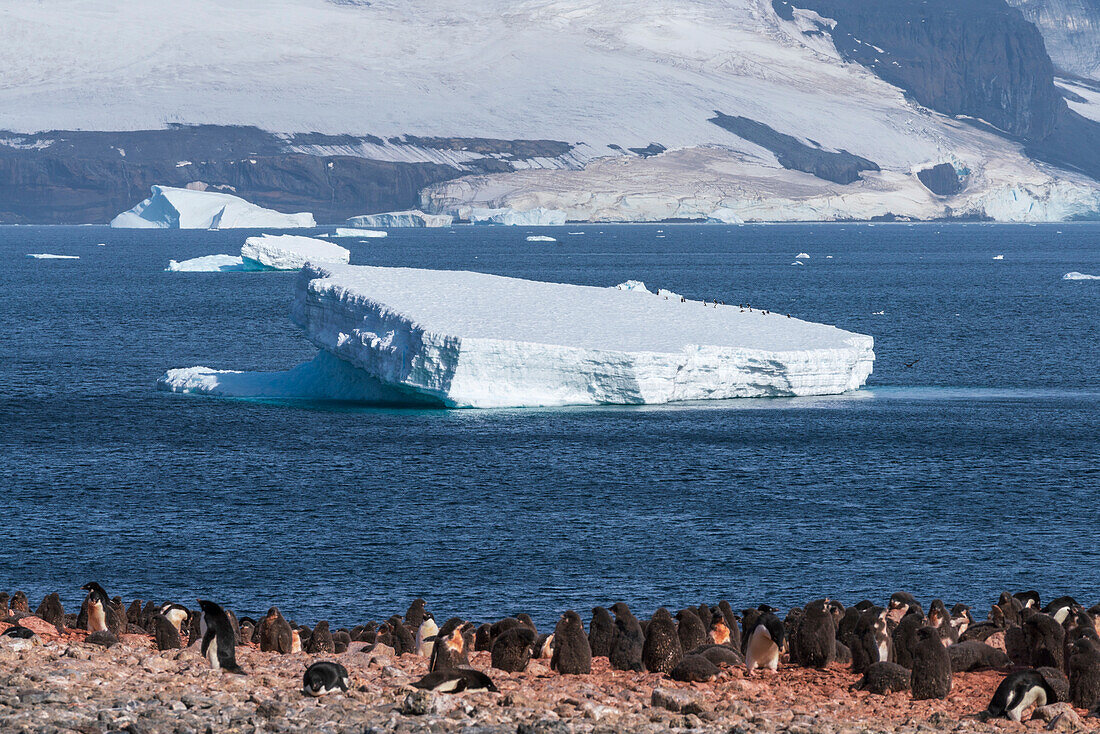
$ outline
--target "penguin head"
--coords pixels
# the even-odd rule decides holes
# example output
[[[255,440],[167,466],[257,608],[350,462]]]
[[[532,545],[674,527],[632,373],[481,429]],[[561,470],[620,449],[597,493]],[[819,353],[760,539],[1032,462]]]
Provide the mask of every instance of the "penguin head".
[[[610,607],[610,611],[615,614],[616,617],[628,617],[632,615],[627,604],[623,602],[617,602]]]
[[[105,606],[109,603],[109,598],[106,591],[95,581],[84,584],[81,588],[88,592],[89,602]]]
[[[1037,609],[1041,606],[1040,602],[1041,602],[1039,593],[1034,590],[1028,590],[1030,591],[1018,592],[1013,596],[1023,604],[1024,608],[1030,608]]]

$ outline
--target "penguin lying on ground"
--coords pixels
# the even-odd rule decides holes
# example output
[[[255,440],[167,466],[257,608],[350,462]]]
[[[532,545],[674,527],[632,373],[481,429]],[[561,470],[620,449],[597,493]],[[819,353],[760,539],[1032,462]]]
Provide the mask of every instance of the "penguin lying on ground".
[[[490,678],[482,672],[467,668],[458,668],[430,673],[411,685],[416,688],[443,693],[456,693],[468,690],[486,690],[495,693],[498,689]]]
[[[315,697],[323,696],[338,691],[346,692],[351,684],[348,672],[344,666],[338,663],[329,661],[321,661],[310,665],[304,673],[302,690],[303,694]]]
[[[1024,711],[1032,706],[1044,706],[1059,700],[1058,694],[1052,686],[1048,676],[1035,669],[1014,672],[1004,678],[995,691],[985,713],[987,718],[1006,718],[1013,721],[1020,722]]]

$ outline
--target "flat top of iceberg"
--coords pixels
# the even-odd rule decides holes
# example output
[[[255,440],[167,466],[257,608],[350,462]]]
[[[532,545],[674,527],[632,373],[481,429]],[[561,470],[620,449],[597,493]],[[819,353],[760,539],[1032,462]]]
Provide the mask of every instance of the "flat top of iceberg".
[[[350,257],[350,252],[339,245],[325,240],[297,235],[266,235],[248,237],[241,249],[241,257],[275,269],[299,269],[307,262],[324,262],[347,263]]]
[[[72,259],[80,259],[79,256],[73,255],[66,255],[47,253],[28,253],[26,257],[37,259],[63,259],[67,260]]]
[[[457,336],[463,340],[486,339],[630,352],[680,352],[699,345],[773,351],[801,351],[810,349],[851,348],[856,343],[870,342],[870,337],[777,314],[762,315],[761,310],[743,311],[736,305],[717,306],[697,301],[682,302],[642,291],[541,282],[463,271],[446,271],[383,267],[312,264],[302,271],[310,292],[325,292],[351,305],[360,302],[372,302],[388,312],[395,312],[427,331]]]
[[[1063,280],[1100,280],[1100,276],[1096,275],[1087,274],[1075,271],[1067,273],[1063,276]]]
[[[181,261],[170,260],[169,265],[165,270],[169,272],[217,272],[240,271],[252,269],[245,266],[242,257],[224,254],[217,254],[193,258]]]

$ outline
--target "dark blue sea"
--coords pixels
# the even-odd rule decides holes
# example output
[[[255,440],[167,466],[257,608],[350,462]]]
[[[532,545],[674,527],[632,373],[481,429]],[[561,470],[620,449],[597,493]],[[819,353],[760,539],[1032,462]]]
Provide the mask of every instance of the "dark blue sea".
[[[376,409],[354,405],[243,401],[157,392],[154,383],[167,368],[198,365],[247,370],[287,369],[315,354],[288,319],[294,273],[163,273],[168,260],[237,251],[247,232],[114,231],[101,227],[2,227],[0,240],[0,589],[26,591],[34,603],[55,589],[74,611],[86,580],[98,579],[112,595],[188,603],[203,595],[250,614],[276,603],[290,618],[348,624],[389,616],[422,594],[436,614],[483,620],[525,610],[547,625],[563,610],[625,600],[641,612],[727,598],[737,608],[765,601],[784,609],[829,594],[850,603],[899,590],[973,604],[981,617],[1002,589],[1036,588],[1046,597],[1067,593],[1090,605],[1100,596],[1100,281],[1063,281],[1069,270],[1100,274],[1100,225],[783,225],[779,226],[573,226],[549,230],[561,243],[525,243],[522,227],[392,231],[388,239],[350,242],[353,263],[472,270],[607,287],[633,277],[689,296],[752,304],[875,336],[877,361],[867,388],[849,396],[653,406],[477,411]],[[32,251],[79,255],[79,260],[29,260]],[[799,251],[811,254],[803,267],[790,265]]]

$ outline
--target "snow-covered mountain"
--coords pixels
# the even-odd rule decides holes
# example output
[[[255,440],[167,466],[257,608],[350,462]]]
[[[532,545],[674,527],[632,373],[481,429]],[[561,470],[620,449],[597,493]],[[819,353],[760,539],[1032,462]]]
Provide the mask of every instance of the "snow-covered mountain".
[[[49,3],[9,3],[0,9],[0,131],[0,197],[0,221],[104,221],[148,196],[150,185],[214,187],[279,210],[312,210],[320,221],[421,205],[436,212],[472,206],[562,209],[573,219],[645,220],[669,218],[784,219],[987,217],[1055,220],[1100,212],[1100,159],[1092,152],[1100,95],[1074,87],[1067,108],[1037,30],[1001,0],[774,0],[579,0],[372,2],[309,0],[192,0],[113,5],[91,0],[54,0]]]
[[[1018,8],[1026,18],[1037,26],[1043,35],[1048,52],[1056,67],[1063,73],[1100,82],[1100,0],[1009,0],[1009,4]]]

